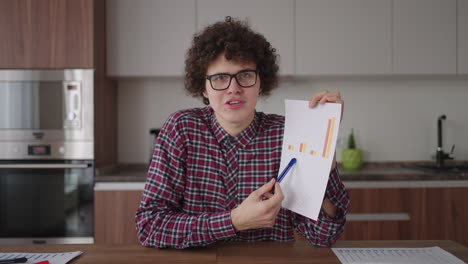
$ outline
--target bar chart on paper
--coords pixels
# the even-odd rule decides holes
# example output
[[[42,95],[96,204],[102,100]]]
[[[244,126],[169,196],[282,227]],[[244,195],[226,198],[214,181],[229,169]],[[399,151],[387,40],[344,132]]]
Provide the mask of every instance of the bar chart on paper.
[[[306,154],[319,157],[325,158],[329,158],[330,156],[331,142],[332,144],[333,138],[334,128],[336,119],[335,117],[327,119],[326,132],[321,146],[312,147],[313,145],[307,142],[301,142],[296,145],[292,144],[288,144],[287,151],[296,151],[300,154]]]
[[[308,108],[308,101],[286,100],[285,105],[285,125],[280,168],[280,172],[286,167],[290,160],[294,158],[297,160],[295,165],[281,183],[281,187],[285,195],[285,199],[282,203],[283,207],[310,218],[316,220],[319,214],[330,172],[331,165],[334,157],[335,150],[339,129],[339,122],[341,114],[341,105],[334,103],[327,103],[323,105],[319,105],[313,108]]]

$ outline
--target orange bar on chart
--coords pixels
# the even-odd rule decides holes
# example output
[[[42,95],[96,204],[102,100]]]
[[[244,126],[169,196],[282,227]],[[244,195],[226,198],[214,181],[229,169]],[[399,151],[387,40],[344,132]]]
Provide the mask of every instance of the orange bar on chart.
[[[327,156],[326,155],[327,146],[328,142],[329,135],[331,124],[331,119],[328,119],[328,123],[326,135],[324,145],[322,156],[323,157]]]
[[[307,144],[305,143],[300,143],[300,148],[299,152],[305,153],[306,152],[306,148]]]
[[[317,152],[312,150],[311,152],[310,150],[310,154],[315,156],[317,153]]]
[[[329,156],[330,149],[333,135],[334,130],[335,118],[332,118],[330,133],[328,137],[327,149],[326,154],[327,159]]]
[[[289,145],[288,148],[288,150],[294,150],[294,146],[293,145]]]

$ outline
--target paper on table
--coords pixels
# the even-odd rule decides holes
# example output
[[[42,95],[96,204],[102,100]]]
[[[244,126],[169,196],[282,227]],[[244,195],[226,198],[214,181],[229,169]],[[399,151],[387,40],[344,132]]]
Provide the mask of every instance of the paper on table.
[[[341,113],[341,104],[331,103],[327,103],[323,105],[319,105],[313,108],[309,108],[308,101],[290,100],[285,100],[285,127],[280,168],[279,173],[283,170],[292,158],[296,158],[297,161],[295,165],[281,183],[281,187],[285,196],[282,206],[295,212],[317,221],[328,180],[331,166],[333,160],[339,128]]]
[[[50,264],[63,264],[67,263],[74,258],[82,254],[82,251],[77,251],[73,252],[53,253],[0,253],[0,260],[25,257],[29,260],[25,264],[29,264],[36,263],[42,261],[48,260]]]
[[[441,263],[452,264],[464,264],[464,262],[439,247],[428,247],[424,248],[331,248],[335,254],[343,264],[375,263],[384,263],[401,264],[405,263],[418,264],[437,264]]]

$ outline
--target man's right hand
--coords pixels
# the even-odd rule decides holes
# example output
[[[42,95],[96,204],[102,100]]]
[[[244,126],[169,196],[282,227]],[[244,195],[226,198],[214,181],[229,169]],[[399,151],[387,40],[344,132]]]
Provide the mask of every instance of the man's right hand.
[[[274,178],[267,183],[253,192],[236,208],[231,211],[231,217],[232,223],[236,231],[240,231],[250,229],[272,227],[274,224],[278,213],[281,208],[281,203],[284,198],[280,185],[276,181]],[[275,193],[273,194],[269,193],[275,186]],[[264,196],[269,199],[264,200],[261,198]]]

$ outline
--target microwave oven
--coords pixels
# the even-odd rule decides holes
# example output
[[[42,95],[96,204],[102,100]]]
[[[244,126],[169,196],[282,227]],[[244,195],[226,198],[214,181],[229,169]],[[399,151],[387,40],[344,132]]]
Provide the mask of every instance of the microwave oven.
[[[0,70],[0,160],[41,159],[68,160],[94,160],[94,154],[94,69],[62,69],[60,70]]]

